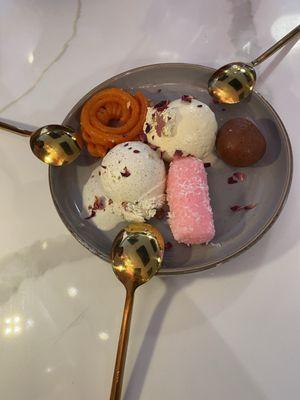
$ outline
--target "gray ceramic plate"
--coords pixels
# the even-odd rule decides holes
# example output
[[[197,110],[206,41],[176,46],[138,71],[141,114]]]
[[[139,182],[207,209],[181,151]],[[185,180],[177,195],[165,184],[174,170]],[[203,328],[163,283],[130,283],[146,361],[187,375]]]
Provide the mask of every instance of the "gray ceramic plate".
[[[242,169],[247,175],[246,181],[232,185],[227,184],[227,179],[236,169],[227,166],[220,160],[212,167],[207,169],[216,229],[216,235],[212,244],[187,247],[176,243],[173,239],[169,228],[166,222],[151,220],[150,222],[162,232],[166,241],[173,243],[173,248],[165,252],[164,264],[159,274],[175,274],[193,272],[213,267],[241,253],[255,243],[270,227],[280,213],[289,191],[292,175],[292,152],[288,136],[280,119],[269,103],[255,92],[250,100],[238,105],[226,106],[214,104],[206,90],[208,78],[214,70],[203,66],[187,64],[159,64],[137,68],[114,77],[97,86],[77,103],[64,120],[64,124],[79,130],[79,118],[82,105],[94,93],[108,86],[120,87],[134,92],[139,89],[150,99],[157,101],[167,98],[171,100],[179,97],[183,94],[189,94],[210,105],[216,115],[219,125],[231,118],[240,116],[252,119],[264,135],[267,143],[267,152],[261,161],[254,166]],[[109,262],[112,241],[122,225],[109,232],[99,231],[90,220],[84,220],[81,214],[82,206],[82,189],[84,184],[94,167],[95,159],[83,151],[79,158],[71,164],[62,168],[50,167],[49,180],[53,201],[62,220],[78,241],[95,254]],[[245,212],[231,212],[230,205],[244,205],[252,203],[258,204],[255,209]]]

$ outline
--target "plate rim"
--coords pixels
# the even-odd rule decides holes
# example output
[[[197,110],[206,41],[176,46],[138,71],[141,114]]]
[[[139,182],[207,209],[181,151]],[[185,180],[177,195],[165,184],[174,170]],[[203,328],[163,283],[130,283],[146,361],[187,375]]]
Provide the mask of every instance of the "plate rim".
[[[253,93],[273,115],[281,130],[285,139],[287,147],[288,171],[287,179],[277,208],[273,214],[265,224],[261,228],[254,237],[238,250],[224,258],[221,258],[213,263],[208,263],[201,266],[196,265],[183,268],[170,268],[160,269],[157,274],[161,276],[187,274],[202,271],[219,266],[243,253],[258,242],[264,235],[271,228],[278,218],[285,204],[289,194],[291,186],[293,174],[293,154],[290,139],[286,129],[280,117],[271,104],[260,94],[254,90]],[[63,126],[74,111],[81,104],[100,86],[111,84],[116,80],[127,75],[151,69],[176,67],[181,68],[204,69],[212,73],[216,69],[199,64],[181,63],[155,63],[133,68],[120,73],[98,84],[76,102],[64,119]],[[65,220],[53,193],[53,188],[51,182],[51,172],[55,167],[50,165],[48,169],[48,179],[51,196],[57,212],[63,223],[77,241],[91,252],[105,261],[111,262],[110,257],[95,249],[82,239],[73,229],[69,223]]]

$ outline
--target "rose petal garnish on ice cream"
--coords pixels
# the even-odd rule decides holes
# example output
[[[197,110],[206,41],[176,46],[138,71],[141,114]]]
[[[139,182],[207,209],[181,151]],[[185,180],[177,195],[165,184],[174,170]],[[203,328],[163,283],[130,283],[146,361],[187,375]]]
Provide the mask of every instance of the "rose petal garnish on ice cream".
[[[123,173],[122,171],[121,174],[123,177],[129,177],[131,174],[127,168],[128,167],[124,167]]]
[[[95,200],[92,208],[94,210],[101,210],[105,209],[105,203],[104,199],[99,197],[95,196]]]
[[[183,152],[182,151],[177,149],[174,153],[173,158],[174,159],[175,159],[179,158],[183,156]]]
[[[145,132],[146,134],[150,132],[151,128],[151,125],[148,123],[146,123],[145,126]]]
[[[164,100],[160,102],[156,104],[155,104],[153,108],[154,108],[158,111],[162,111],[166,109],[167,107],[168,109],[169,100]]]
[[[89,219],[95,217],[97,209],[98,210],[105,210],[105,199],[101,197],[95,196],[95,198],[94,202],[92,206],[90,204],[88,207],[89,210],[91,210],[91,214],[87,217],[85,217],[85,219]]]
[[[90,215],[84,218],[87,220],[92,218],[95,217],[96,213],[94,210],[92,210]]]
[[[145,133],[140,133],[139,136],[139,140],[144,143],[148,143],[148,141],[147,137]]]
[[[163,116],[157,112],[156,115],[156,132],[159,137],[161,137],[162,132],[164,127],[165,127],[165,122]]]
[[[192,96],[188,95],[183,95],[181,98],[181,100],[186,102],[191,103],[193,98]]]

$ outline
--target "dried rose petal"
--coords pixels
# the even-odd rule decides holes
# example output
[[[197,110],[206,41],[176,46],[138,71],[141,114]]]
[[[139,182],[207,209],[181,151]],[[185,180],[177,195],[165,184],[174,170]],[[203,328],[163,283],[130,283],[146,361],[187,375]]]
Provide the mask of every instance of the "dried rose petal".
[[[256,204],[250,204],[245,206],[244,205],[244,210],[250,210],[256,207],[258,205]]]
[[[157,219],[161,220],[165,218],[167,213],[167,211],[163,208],[161,208],[157,210],[155,216]]]
[[[162,111],[168,108],[169,100],[164,100],[160,102],[155,105],[154,104],[154,108],[158,111]]]
[[[211,163],[210,162],[206,162],[205,164],[204,162],[204,167],[207,168],[211,167]]]
[[[231,206],[230,209],[234,212],[240,211],[244,209],[244,207],[243,206],[235,205],[233,206]]]
[[[104,199],[99,197],[95,196],[95,200],[93,206],[93,210],[104,210],[105,208],[105,204]]]
[[[227,181],[228,184],[234,184],[238,183],[238,180],[231,176],[231,177],[228,178]]]
[[[96,214],[97,213],[93,210],[92,210],[90,215],[87,217],[84,218],[87,220],[94,217]]]
[[[148,143],[147,137],[145,133],[140,133],[139,136],[140,141],[144,143]]]
[[[145,132],[146,134],[150,132],[151,128],[151,125],[148,123],[144,124],[146,125],[145,128]]]
[[[173,159],[177,159],[183,156],[183,152],[180,150],[176,150],[173,155]]]
[[[193,98],[192,96],[188,95],[182,95],[181,99],[182,101],[191,103]]]
[[[121,175],[124,177],[129,177],[131,174],[125,165],[123,172],[121,172]]]
[[[137,153],[135,154],[140,153],[140,151],[136,149],[132,152],[135,153]]]
[[[234,174],[233,172],[233,177],[237,179],[237,180],[242,182],[243,181],[245,180],[247,176],[246,175],[245,173],[239,172],[235,172]]]
[[[156,128],[156,132],[159,137],[161,137],[162,131],[165,125],[165,122],[162,115],[160,115],[157,111],[156,114],[156,121],[157,125]]]
[[[166,249],[164,250],[168,250],[172,249],[173,246],[172,243],[168,242],[166,242],[164,248]]]
[[[253,209],[258,205],[256,204],[251,204],[243,206],[235,205],[229,208],[231,209],[231,210],[235,212],[238,211],[245,210],[245,211]]]
[[[159,149],[159,147],[155,145],[149,143],[149,147],[153,150],[155,151]]]

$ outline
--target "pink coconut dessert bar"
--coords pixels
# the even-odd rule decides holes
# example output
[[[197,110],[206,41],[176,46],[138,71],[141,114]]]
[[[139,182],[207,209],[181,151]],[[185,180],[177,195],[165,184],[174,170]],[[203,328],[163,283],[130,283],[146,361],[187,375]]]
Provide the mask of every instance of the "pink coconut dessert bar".
[[[173,161],[170,166],[167,182],[167,200],[170,208],[169,223],[174,237],[176,241],[189,245],[206,243],[213,239],[215,232],[212,209],[210,203],[209,190],[207,180],[207,175],[202,161],[196,158],[190,157],[177,158]]]

